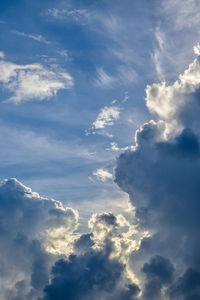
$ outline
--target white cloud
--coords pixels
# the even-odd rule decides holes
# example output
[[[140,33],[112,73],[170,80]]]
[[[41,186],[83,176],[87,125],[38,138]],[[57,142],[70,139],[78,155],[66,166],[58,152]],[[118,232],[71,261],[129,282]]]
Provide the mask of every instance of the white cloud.
[[[99,180],[103,182],[104,182],[109,179],[112,179],[112,174],[108,171],[104,169],[99,168],[101,169],[97,169],[94,173],[93,171],[93,176],[94,176]]]
[[[85,133],[87,136],[91,134],[95,135],[96,134],[106,136],[110,138],[113,138],[113,136],[111,133],[107,132],[106,127],[111,126],[113,126],[118,119],[119,119],[120,113],[120,107],[116,106],[109,106],[111,107],[106,106],[101,109],[101,110],[93,124],[92,128],[85,130]]]
[[[115,82],[115,78],[113,77],[109,74],[105,72],[102,68],[98,68],[97,71],[97,79],[95,81],[95,85],[99,87],[108,87],[112,86]]]
[[[68,73],[60,71],[54,71],[46,68],[42,65],[37,63],[26,65],[18,65],[1,59],[0,64],[0,82],[2,82],[4,87],[13,94],[8,100],[13,102],[18,103],[22,101],[27,101],[32,99],[43,100],[51,97],[56,94],[58,90],[63,89],[67,89],[71,88],[74,84],[73,79]]]
[[[39,34],[35,35],[31,34],[27,34],[23,32],[13,30],[12,32],[17,35],[29,38],[34,40],[40,42],[44,43],[48,45],[49,44],[51,44],[51,42],[47,40],[41,35]]]
[[[166,133],[171,133],[175,134],[183,128],[183,123],[187,121],[188,125],[184,124],[185,127],[190,127],[192,122],[192,113],[189,117],[189,111],[188,107],[192,99],[189,95],[193,94],[199,89],[200,85],[200,59],[196,58],[189,66],[184,72],[183,74],[179,75],[179,79],[170,85],[168,85],[164,82],[158,84],[148,85],[146,89],[146,103],[149,110],[153,114],[158,118],[166,122]],[[198,110],[198,105],[194,106],[194,105],[190,107],[193,109],[193,113]],[[199,46],[198,45],[193,49],[197,52]]]
[[[195,54],[199,56],[200,54],[200,43],[196,43],[198,44],[194,46],[193,49]]]
[[[105,106],[105,107],[101,109],[100,113],[98,114],[97,118],[93,124],[95,129],[102,129],[106,127],[107,126],[113,126],[115,121],[119,119],[120,113],[120,108],[116,106],[113,106],[109,107]]]
[[[0,57],[1,59],[5,57],[5,55],[1,50],[0,52]]]
[[[75,21],[77,22],[82,21],[87,18],[89,17],[89,12],[85,9],[65,9],[51,8],[53,9],[48,9],[46,13],[44,14],[58,19],[62,19],[71,18]]]
[[[132,149],[133,147],[134,146],[127,147],[129,146],[123,147],[119,147],[117,143],[115,142],[111,142],[110,144],[110,148],[106,148],[106,150],[110,151],[108,150],[115,151],[125,151],[129,149]]]
[[[114,76],[108,73],[102,68],[98,68],[97,71],[97,77],[95,81],[94,82],[95,85],[99,87],[108,88],[113,86],[119,83],[122,84],[129,84],[137,81],[138,77],[137,73],[136,72],[131,66],[125,65],[120,65],[117,69],[115,73],[117,74]]]

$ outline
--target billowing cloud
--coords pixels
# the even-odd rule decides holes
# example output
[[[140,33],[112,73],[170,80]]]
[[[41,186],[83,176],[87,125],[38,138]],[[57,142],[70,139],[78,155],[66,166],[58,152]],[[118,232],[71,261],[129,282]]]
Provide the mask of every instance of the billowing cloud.
[[[130,254],[138,250],[141,243],[147,234],[120,214],[116,215],[110,212],[104,212],[92,215],[88,223],[89,233],[80,234],[76,232],[78,225],[78,213],[71,208],[64,208],[59,201],[42,197],[15,179],[5,179],[0,186],[0,251],[1,255],[0,262],[0,274],[1,278],[0,291],[2,300],[51,299],[93,299],[97,298],[103,300],[116,299],[138,299],[140,288],[136,277],[129,263]]]
[[[170,85],[168,85],[164,82],[147,86],[146,91],[146,103],[149,110],[157,119],[165,121],[165,134],[178,134],[184,128],[188,127],[194,130],[198,130],[197,117],[199,113],[198,93],[200,86],[200,57],[197,57],[189,66],[179,77],[175,82]],[[196,47],[198,48],[198,44]]]
[[[68,255],[72,250],[72,246],[74,238],[73,232],[78,227],[78,217],[77,212],[70,208],[64,208],[60,202],[52,199],[43,198],[15,179],[3,180],[0,189],[0,251],[1,255],[0,260],[0,273],[1,279],[0,290],[1,300],[11,300],[18,299],[22,300],[29,299],[37,299],[42,293],[44,285],[48,283],[49,273],[50,268],[57,257],[55,254],[61,254]],[[59,247],[65,243],[64,253],[61,251],[64,249]],[[54,235],[55,231],[58,234]]]
[[[137,233],[135,227],[133,229],[129,222],[121,215],[116,216],[111,213],[103,213],[99,214],[94,214],[89,221],[88,225],[92,232],[87,235],[82,235],[76,243],[75,249],[78,249],[78,254],[70,256],[68,261],[58,260],[52,270],[52,281],[44,288],[44,296],[43,300],[64,299],[99,299],[106,300],[111,299],[115,300],[128,299],[137,299],[140,289],[130,276],[127,269],[128,259],[128,255],[136,246],[131,236]]]
[[[43,65],[36,63],[28,65],[19,65],[0,59],[0,81],[5,89],[12,94],[7,101],[11,101],[15,103],[19,103],[22,101],[27,101],[33,99],[42,100],[47,99],[51,97],[57,93],[61,89],[67,89],[72,88],[73,84],[73,79],[68,73],[60,71],[55,71],[45,68]]]
[[[43,299],[44,300],[64,299],[66,298],[70,300],[79,299],[81,300],[98,299],[106,300],[111,299],[134,299],[133,297],[138,294],[139,290],[138,286],[134,284],[128,283],[121,286],[120,281],[123,281],[122,275],[123,277],[124,266],[117,259],[109,259],[106,252],[92,250],[80,257],[78,256],[71,256],[68,262],[61,260],[56,263],[52,271],[53,279],[50,284],[45,287],[45,295]]]
[[[116,181],[123,190],[128,193],[133,204],[136,208],[136,214],[142,228],[148,228],[152,236],[143,241],[139,250],[132,254],[132,268],[141,279],[142,285],[142,299],[159,299],[188,300],[200,298],[200,282],[199,278],[200,266],[200,244],[197,238],[200,225],[199,216],[199,210],[200,184],[199,180],[200,168],[199,98],[200,78],[199,72],[200,59],[198,56],[178,80],[170,85],[164,83],[148,86],[146,100],[147,106],[156,119],[145,124],[136,132],[135,141],[136,146],[120,155],[116,171]]]

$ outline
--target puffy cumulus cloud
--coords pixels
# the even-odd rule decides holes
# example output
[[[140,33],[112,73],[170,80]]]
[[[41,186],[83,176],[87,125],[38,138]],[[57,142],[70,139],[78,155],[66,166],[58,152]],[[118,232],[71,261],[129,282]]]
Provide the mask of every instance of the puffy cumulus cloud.
[[[91,230],[92,234],[91,238],[94,243],[93,248],[98,249],[106,248],[110,253],[110,258],[117,258],[121,262],[125,264],[126,268],[125,267],[126,275],[134,282],[140,283],[139,282],[134,273],[129,267],[129,257],[131,253],[138,250],[143,239],[149,236],[149,231],[140,230],[137,225],[137,221],[134,225],[129,221],[121,214],[115,215],[113,213],[109,213],[103,212],[104,213],[94,214],[89,221],[88,226]]]
[[[72,88],[73,84],[74,84],[73,79],[69,74],[63,71],[58,70],[54,71],[46,68],[40,64],[36,63],[27,65],[18,65],[11,62],[5,61],[1,55],[0,66],[0,81],[5,89],[6,89],[13,94],[10,97],[7,101],[11,101],[15,103],[19,103],[22,101],[27,101],[32,99],[43,100],[51,97],[57,93],[61,89],[67,89]]]
[[[142,288],[141,299],[159,299],[188,300],[200,298],[200,283],[199,279],[200,265],[200,243],[198,238],[200,223],[199,215],[200,205],[199,199],[200,195],[200,157],[199,106],[200,60],[198,56],[178,80],[170,85],[164,83],[148,86],[146,100],[147,106],[156,119],[145,124],[136,132],[134,148],[121,154],[118,160],[116,169],[115,180],[122,189],[129,194],[132,202],[136,209],[136,215],[139,220],[141,228],[147,228],[152,235],[142,241],[139,249],[132,254],[131,266],[141,281]]]
[[[197,117],[200,111],[199,100],[200,78],[200,57],[198,56],[189,66],[184,72],[183,74],[179,75],[178,80],[173,83],[168,85],[166,82],[156,83],[150,86],[148,85],[146,89],[146,103],[149,110],[158,120],[164,120],[166,124],[166,129],[165,133],[174,135],[179,133],[184,128],[189,127],[194,130],[198,130],[198,123]],[[199,43],[194,48],[195,53],[199,55]]]
[[[140,289],[134,280],[130,275],[131,270],[128,267],[128,259],[130,252],[136,250],[143,237],[139,238],[139,234],[135,226],[131,225],[122,215],[116,215],[104,212],[105,213],[94,214],[91,218],[88,223],[91,233],[82,235],[76,242],[74,249],[74,255],[71,255],[68,260],[58,260],[52,270],[52,281],[45,287],[43,300],[64,299],[99,299],[105,300],[112,299],[138,299]]]
[[[64,208],[60,202],[52,199],[43,198],[15,179],[4,180],[0,186],[0,251],[1,255],[0,260],[0,273],[1,279],[0,288],[1,300],[11,300],[18,299],[22,300],[29,299],[37,299],[42,293],[43,287],[48,283],[50,267],[59,256],[55,255],[68,255],[72,250],[74,237],[73,232],[77,229],[78,223],[78,217],[77,212],[70,208]],[[65,249],[59,248],[65,242]]]
[[[124,266],[115,259],[109,259],[106,253],[99,251],[92,251],[82,256],[71,256],[68,261],[59,260],[52,269],[52,275],[54,276],[50,284],[46,286],[43,300],[66,299],[72,300],[77,299],[82,299],[86,300],[93,299],[99,299],[103,300],[108,299],[129,299],[134,299],[134,296],[138,294],[139,288],[135,285],[130,283],[126,285],[120,286],[122,279],[121,277],[123,273]]]

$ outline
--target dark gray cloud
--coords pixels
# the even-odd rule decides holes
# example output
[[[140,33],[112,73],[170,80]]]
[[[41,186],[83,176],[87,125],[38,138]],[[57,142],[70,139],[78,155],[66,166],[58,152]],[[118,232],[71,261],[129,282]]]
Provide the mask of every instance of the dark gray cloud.
[[[119,299],[119,293],[125,295],[130,299],[139,292],[139,288],[137,286],[131,285],[124,286],[122,290],[119,285],[124,271],[124,266],[115,259],[109,259],[108,254],[101,251],[92,251],[82,256],[71,256],[68,262],[61,260],[56,263],[52,270],[53,279],[50,284],[45,289],[45,296],[42,300],[67,299],[71,300],[82,299]]]
[[[194,269],[187,269],[183,275],[170,287],[169,291],[169,295],[170,299],[175,299],[192,300],[196,300],[200,299],[200,272]]]
[[[142,269],[142,271],[146,276],[146,280],[143,291],[143,299],[154,299],[154,300],[163,298],[162,289],[170,283],[171,283],[173,278],[174,268],[169,259],[167,259],[161,256],[156,256],[151,259],[149,263],[145,263]]]

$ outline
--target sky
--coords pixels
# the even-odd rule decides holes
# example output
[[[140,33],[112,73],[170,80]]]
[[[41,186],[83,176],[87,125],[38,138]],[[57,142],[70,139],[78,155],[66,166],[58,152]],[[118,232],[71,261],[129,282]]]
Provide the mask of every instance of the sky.
[[[56,0],[1,0],[0,6],[0,221],[0,299],[5,300],[124,300],[200,300],[200,244],[198,240],[200,224],[199,218],[200,132],[199,128],[200,62],[200,0],[194,0]]]

